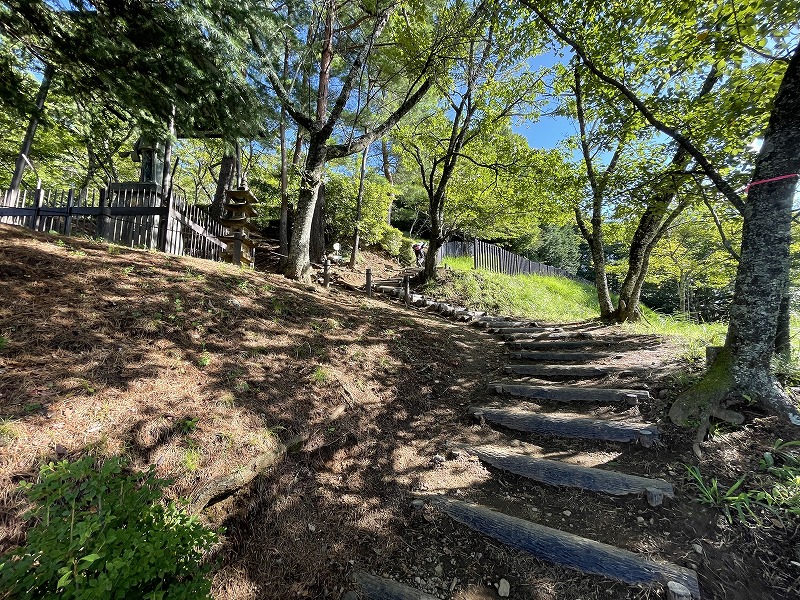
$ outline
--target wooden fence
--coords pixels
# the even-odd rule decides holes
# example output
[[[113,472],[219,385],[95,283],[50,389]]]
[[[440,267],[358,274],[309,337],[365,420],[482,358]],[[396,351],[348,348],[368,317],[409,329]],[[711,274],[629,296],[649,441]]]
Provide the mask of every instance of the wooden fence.
[[[163,202],[160,194],[152,185],[129,186],[113,185],[106,189],[63,190],[0,191],[0,223],[4,223],[28,227],[37,231],[54,231],[64,235],[82,235],[99,238],[115,244],[160,250],[172,254],[219,260],[226,245],[219,238],[225,234],[225,228],[211,218],[201,207],[187,205],[184,199],[174,195],[168,204]]]
[[[485,269],[510,275],[533,274],[563,277],[592,285],[587,281],[559,268],[529,260],[524,257],[506,250],[494,244],[476,239],[472,241],[451,241],[444,244],[438,251],[438,259],[440,260],[445,257],[460,257],[469,256],[473,258],[473,265],[475,269]]]

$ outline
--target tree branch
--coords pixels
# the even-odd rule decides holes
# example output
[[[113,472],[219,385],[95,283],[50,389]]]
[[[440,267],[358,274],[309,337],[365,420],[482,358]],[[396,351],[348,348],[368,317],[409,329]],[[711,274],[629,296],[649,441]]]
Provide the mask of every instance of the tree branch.
[[[617,89],[642,115],[654,128],[672,138],[695,159],[704,172],[724,196],[735,206],[741,210],[744,210],[744,201],[731,185],[726,182],[701,151],[687,138],[674,128],[667,125],[657,118],[649,108],[625,84],[601,71],[588,56],[582,45],[559,28],[530,0],[518,0],[537,15],[542,22],[564,43],[571,47],[590,71],[602,81]]]

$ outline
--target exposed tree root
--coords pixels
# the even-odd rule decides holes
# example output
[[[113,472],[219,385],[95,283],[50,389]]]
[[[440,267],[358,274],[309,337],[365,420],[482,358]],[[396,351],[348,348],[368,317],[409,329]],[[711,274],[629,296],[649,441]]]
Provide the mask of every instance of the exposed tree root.
[[[707,435],[711,417],[739,426],[744,420],[743,415],[728,408],[732,399],[735,403],[741,399],[756,400],[772,412],[789,420],[796,425],[800,425],[800,412],[797,407],[768,373],[761,377],[739,375],[738,380],[734,372],[732,354],[728,348],[722,348],[706,374],[699,382],[679,395],[669,411],[670,418],[675,424],[686,427],[693,426],[698,427],[693,446],[693,450],[696,456],[701,457],[700,445]]]

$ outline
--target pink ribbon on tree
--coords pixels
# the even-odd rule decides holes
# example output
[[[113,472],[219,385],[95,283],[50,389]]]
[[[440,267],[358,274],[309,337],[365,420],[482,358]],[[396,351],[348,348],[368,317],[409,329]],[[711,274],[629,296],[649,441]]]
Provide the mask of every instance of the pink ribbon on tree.
[[[777,181],[791,178],[795,178],[799,176],[799,174],[790,174],[784,175],[762,180],[752,182],[747,185],[744,189],[744,193],[747,193],[751,187],[758,185]]]

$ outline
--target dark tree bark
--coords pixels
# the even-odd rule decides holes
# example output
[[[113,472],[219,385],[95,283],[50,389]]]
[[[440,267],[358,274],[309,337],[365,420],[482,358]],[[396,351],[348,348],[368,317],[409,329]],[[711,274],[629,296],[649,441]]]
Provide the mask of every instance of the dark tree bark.
[[[322,182],[319,188],[317,200],[312,221],[309,250],[309,257],[312,262],[322,263],[325,258],[327,243],[325,229],[326,216],[325,209],[325,186]]]
[[[800,425],[800,411],[780,388],[771,373],[770,362],[774,353],[781,303],[786,294],[789,270],[789,249],[791,237],[792,203],[800,169],[800,46],[794,52],[782,81],[772,109],[762,148],[757,158],[751,186],[744,205],[742,243],[728,330],[725,346],[706,376],[695,386],[680,396],[669,412],[672,420],[682,425],[698,417],[705,421],[716,413],[722,401],[729,397],[745,396],[762,403],[772,411],[787,416],[796,424]]]
[[[220,166],[216,189],[209,213],[213,219],[218,220],[221,218],[225,199],[225,191],[231,187],[233,178],[235,173],[235,165],[236,159],[234,155],[226,153],[223,157]]]
[[[27,162],[25,159],[30,160],[29,155],[38,125],[40,114],[44,107],[54,71],[53,65],[47,64],[45,68],[43,76],[35,103],[35,110],[30,119],[20,150],[10,184],[10,189],[12,193],[17,191],[20,187]]]

